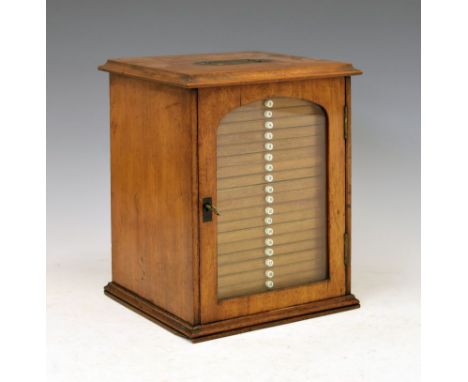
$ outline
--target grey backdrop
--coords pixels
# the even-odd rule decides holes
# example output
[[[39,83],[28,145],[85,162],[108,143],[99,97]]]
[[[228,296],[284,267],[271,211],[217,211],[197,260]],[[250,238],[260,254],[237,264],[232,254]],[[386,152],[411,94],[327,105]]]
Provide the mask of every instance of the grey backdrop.
[[[110,264],[109,133],[107,74],[97,71],[96,67],[110,57],[153,55],[244,50],[263,50],[315,57],[351,61],[366,74],[353,78],[353,235],[354,273],[396,272],[417,286],[419,278],[420,194],[420,6],[417,0],[354,0],[291,1],[281,0],[193,1],[49,0],[47,12],[47,116],[48,130],[47,187],[48,251],[49,261],[62,262],[72,258],[87,259],[94,258]]]

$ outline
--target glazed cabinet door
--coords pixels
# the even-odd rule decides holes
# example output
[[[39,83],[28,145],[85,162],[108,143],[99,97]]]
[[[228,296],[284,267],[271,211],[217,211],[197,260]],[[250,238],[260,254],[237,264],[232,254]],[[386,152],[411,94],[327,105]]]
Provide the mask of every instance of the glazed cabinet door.
[[[345,143],[343,133],[343,113],[345,98],[344,78],[335,78],[270,84],[200,89],[198,97],[198,134],[200,217],[200,308],[201,322],[210,322],[345,295],[344,239],[345,227]]]

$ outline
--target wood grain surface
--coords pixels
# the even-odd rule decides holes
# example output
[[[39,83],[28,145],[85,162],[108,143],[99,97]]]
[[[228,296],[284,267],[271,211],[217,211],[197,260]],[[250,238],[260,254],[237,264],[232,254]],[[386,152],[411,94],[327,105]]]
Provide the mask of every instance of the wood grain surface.
[[[359,302],[351,293],[343,296],[267,311],[245,316],[241,316],[209,323],[192,324],[183,320],[145,299],[115,283],[111,282],[105,288],[106,295],[146,318],[158,324],[174,333],[189,339],[193,342],[199,342],[272,326],[339,312],[360,307]]]
[[[252,52],[237,52],[206,54],[120,58],[108,60],[105,64],[100,66],[100,70],[122,75],[141,78],[187,88],[197,88],[255,83],[259,83],[318,78],[327,78],[362,74],[360,70],[354,68],[350,63],[302,57],[275,53],[251,51]]]
[[[346,289],[347,293],[351,293],[351,272],[352,266],[351,266],[352,230],[352,140],[351,117],[351,77],[345,77],[345,97],[347,113],[346,127],[347,131],[346,148],[346,170],[345,174],[346,180],[346,228],[348,244],[346,250],[347,261],[346,262]]]
[[[110,72],[111,211],[112,215],[112,281],[104,288],[107,295],[171,330],[195,341],[209,339],[271,325],[358,307],[360,302],[351,294],[351,76],[362,73],[349,63],[315,59],[265,52],[233,52],[226,53],[110,59],[98,69]],[[203,200],[209,196],[222,214],[205,223],[202,218]],[[267,223],[266,207],[274,207],[273,221]],[[267,107],[263,102],[269,99],[274,100],[274,106]],[[267,248],[274,248],[274,256],[267,258]],[[267,280],[275,281],[271,289],[264,287]],[[267,120],[274,123],[273,129],[265,127]],[[267,182],[266,175],[273,175],[274,180]],[[272,116],[266,117],[266,110],[274,111]],[[272,153],[274,158],[266,159],[265,153]],[[265,187],[270,184],[275,188],[268,192]],[[264,262],[270,258],[274,260],[273,264]],[[265,239],[273,239],[267,246]]]
[[[112,239],[112,265],[113,281],[157,305],[189,322],[195,322],[198,315],[198,218],[196,150],[197,123],[196,116],[196,92],[111,74],[110,83],[111,123],[111,181]]]

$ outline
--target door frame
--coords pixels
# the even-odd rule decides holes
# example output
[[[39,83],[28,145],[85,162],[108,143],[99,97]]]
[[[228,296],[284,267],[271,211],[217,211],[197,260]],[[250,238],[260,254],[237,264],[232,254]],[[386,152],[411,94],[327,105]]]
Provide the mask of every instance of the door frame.
[[[212,197],[215,206],[217,201],[217,152],[217,129],[223,117],[235,108],[256,101],[272,97],[293,97],[310,101],[320,106],[325,110],[327,118],[327,181],[328,219],[327,223],[328,239],[328,279],[299,286],[262,292],[250,295],[219,300],[217,298],[217,221],[215,213],[211,222],[203,222],[201,213],[199,217],[200,285],[200,323],[212,322],[269,311],[345,295],[346,291],[346,270],[344,258],[344,235],[346,231],[345,177],[346,163],[346,152],[343,132],[345,96],[345,78],[332,78],[212,88],[203,88],[198,90],[198,161],[199,183],[199,211],[203,211],[202,200],[207,197]]]

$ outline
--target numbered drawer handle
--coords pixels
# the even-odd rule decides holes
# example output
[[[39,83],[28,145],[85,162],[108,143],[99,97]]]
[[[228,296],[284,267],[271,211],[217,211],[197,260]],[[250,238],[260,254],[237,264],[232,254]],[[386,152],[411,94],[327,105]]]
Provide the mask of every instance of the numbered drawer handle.
[[[202,202],[203,206],[203,222],[207,222],[212,221],[212,214],[214,213],[219,216],[221,214],[217,208],[213,205],[211,196],[207,198],[204,198]]]

